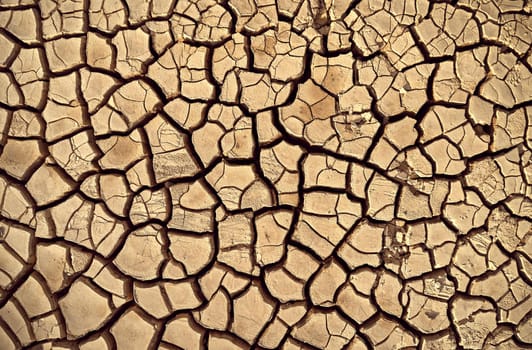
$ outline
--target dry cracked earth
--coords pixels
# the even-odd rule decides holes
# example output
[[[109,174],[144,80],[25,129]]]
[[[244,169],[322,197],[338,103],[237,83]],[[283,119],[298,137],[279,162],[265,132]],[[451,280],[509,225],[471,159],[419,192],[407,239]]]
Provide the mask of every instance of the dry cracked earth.
[[[488,0],[429,1],[425,0],[188,0],[160,1],[122,0],[0,0],[0,349],[357,349],[523,349],[532,347],[532,5],[526,1]]]

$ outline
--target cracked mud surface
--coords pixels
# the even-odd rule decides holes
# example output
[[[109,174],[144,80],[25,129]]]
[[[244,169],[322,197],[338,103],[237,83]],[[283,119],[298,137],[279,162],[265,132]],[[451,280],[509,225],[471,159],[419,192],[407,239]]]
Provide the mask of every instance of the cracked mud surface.
[[[399,0],[219,0],[142,1],[138,0],[0,0],[0,349],[358,349],[522,349],[532,346],[532,22],[530,2],[503,0],[413,1]]]

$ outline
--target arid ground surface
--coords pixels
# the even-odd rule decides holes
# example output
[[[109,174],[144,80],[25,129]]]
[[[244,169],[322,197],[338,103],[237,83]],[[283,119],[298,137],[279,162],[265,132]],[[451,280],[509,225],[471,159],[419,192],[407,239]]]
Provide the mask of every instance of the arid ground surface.
[[[526,1],[494,0],[429,1],[425,0],[182,0],[174,1],[110,0],[0,0],[0,349],[348,349],[523,349],[532,347],[532,16],[532,5]]]

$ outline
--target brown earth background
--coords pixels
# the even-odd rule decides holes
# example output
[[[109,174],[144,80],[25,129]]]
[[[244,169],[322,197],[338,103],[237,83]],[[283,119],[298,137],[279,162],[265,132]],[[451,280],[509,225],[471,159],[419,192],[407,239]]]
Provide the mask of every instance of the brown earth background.
[[[523,0],[469,0],[447,1],[409,0],[151,0],[0,0],[0,349],[251,349],[523,349],[532,347],[532,55],[532,4]]]

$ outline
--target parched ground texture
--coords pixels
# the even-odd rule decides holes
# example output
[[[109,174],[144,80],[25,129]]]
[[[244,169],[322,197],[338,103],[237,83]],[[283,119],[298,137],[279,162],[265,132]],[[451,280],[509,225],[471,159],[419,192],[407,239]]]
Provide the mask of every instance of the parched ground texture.
[[[524,0],[469,0],[447,1],[409,0],[151,0],[0,0],[0,349],[250,349],[520,349],[532,347],[532,4]]]

